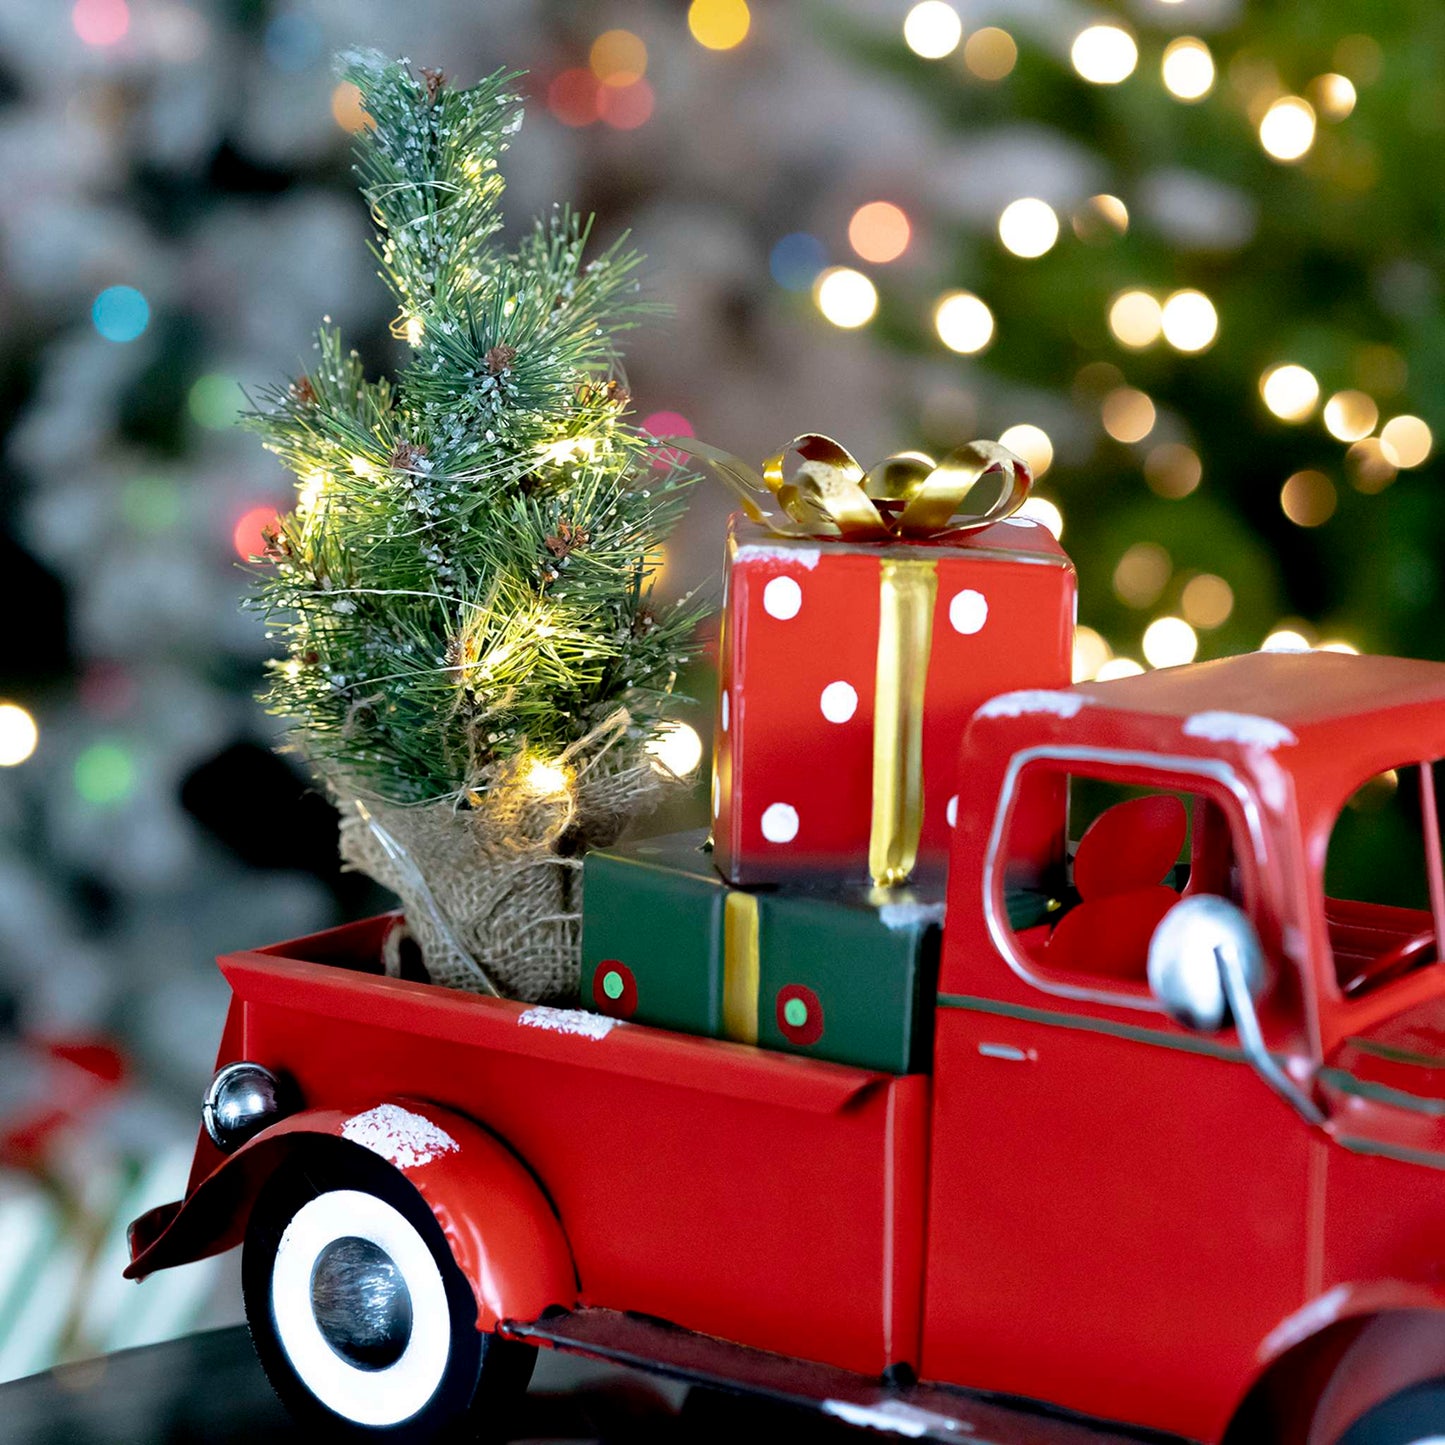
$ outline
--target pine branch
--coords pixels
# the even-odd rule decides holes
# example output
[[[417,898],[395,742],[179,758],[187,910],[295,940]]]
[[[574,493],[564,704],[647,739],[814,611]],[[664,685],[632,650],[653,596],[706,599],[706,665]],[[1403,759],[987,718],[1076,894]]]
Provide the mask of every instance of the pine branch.
[[[665,535],[680,515],[692,474],[653,472],[652,440],[629,424],[616,337],[654,309],[637,297],[638,255],[621,240],[586,261],[591,222],[560,208],[509,252],[500,247],[502,181],[496,164],[522,117],[512,75],[501,71],[467,90],[369,54],[345,60],[372,124],[359,138],[357,170],[378,231],[375,252],[399,309],[396,330],[413,348],[397,384],[367,378],[335,328],[320,331],[314,368],[289,386],[268,389],[250,423],[298,480],[298,504],[270,540],[253,601],[288,652],[273,664],[267,706],[294,721],[300,746],[325,778],[403,802],[468,798],[500,763],[524,751],[553,756],[622,704],[635,717],[634,748],[663,713],[703,612],[687,602],[662,608],[651,594]]]

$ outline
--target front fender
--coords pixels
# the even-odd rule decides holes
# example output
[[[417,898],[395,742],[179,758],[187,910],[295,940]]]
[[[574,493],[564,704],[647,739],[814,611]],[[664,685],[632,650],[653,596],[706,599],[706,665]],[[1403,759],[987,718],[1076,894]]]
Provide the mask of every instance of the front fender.
[[[551,1305],[575,1305],[578,1289],[571,1253],[562,1226],[538,1182],[499,1138],[459,1114],[425,1102],[392,1099],[360,1112],[309,1109],[280,1120],[238,1149],[195,1186],[184,1200],[163,1206],[137,1219],[130,1227],[131,1260],[125,1276],[138,1280],[157,1270],[217,1254],[241,1242],[253,1202],[272,1173],[316,1137],[341,1138],[379,1155],[404,1175],[430,1206],[478,1300],[478,1328],[491,1331],[503,1319],[536,1320]]]

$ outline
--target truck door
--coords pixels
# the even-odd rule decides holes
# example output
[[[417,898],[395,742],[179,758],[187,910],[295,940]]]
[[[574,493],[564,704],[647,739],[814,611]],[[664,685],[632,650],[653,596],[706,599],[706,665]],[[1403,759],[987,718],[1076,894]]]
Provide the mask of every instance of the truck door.
[[[1169,769],[1104,762],[1107,750],[1015,758],[983,860],[984,905],[956,890],[951,898],[937,1028],[935,1113],[923,1367],[925,1376],[1056,1401],[1081,1412],[1216,1439],[1266,1334],[1305,1300],[1310,1127],[1251,1070],[1232,1031],[1194,1035],[1174,1024],[1154,1005],[1146,980],[1147,944],[1160,917],[1184,891],[1233,897],[1253,918],[1278,981],[1260,1011],[1270,1050],[1301,1050],[1298,966],[1282,958],[1279,910],[1256,859],[1263,844],[1255,806],[1221,763],[1182,758]],[[1040,860],[1038,808],[1068,790],[1073,843]]]

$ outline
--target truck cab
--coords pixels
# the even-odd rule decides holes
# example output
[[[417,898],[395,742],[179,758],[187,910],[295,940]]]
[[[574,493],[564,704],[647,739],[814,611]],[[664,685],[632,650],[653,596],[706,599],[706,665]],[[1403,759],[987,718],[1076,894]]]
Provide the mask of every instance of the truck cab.
[[[415,1222],[481,1337],[555,1346],[809,1400],[843,1419],[937,1439],[992,1427],[1001,1439],[1083,1440],[1056,1412],[1203,1440],[1337,1441],[1368,1410],[1412,1383],[1445,1374],[1439,1232],[1445,1220],[1445,979],[1436,944],[1445,916],[1435,762],[1445,755],[1445,666],[1391,659],[1259,654],[1098,684],[1002,694],[981,706],[962,739],[929,1065],[896,1075],[574,1011],[539,1009],[382,976],[385,919],[221,960],[234,993],[217,1075],[244,1064],[275,1082],[229,1137],[203,1130],[187,1198],[135,1223],[131,1272],[138,1275],[246,1240],[249,1314],[266,1365],[293,1404],[320,1398],[319,1418],[386,1435],[476,1392],[485,1350],[403,1381],[421,1403],[410,1413],[348,1417],[315,1291],[321,1263],[372,1205],[318,1213],[315,1201],[378,1193]],[[1420,888],[1411,898],[1340,890],[1331,867],[1338,837],[1370,822],[1381,797],[1395,807]],[[313,1295],[283,1246],[309,1210]],[[1012,1436],[989,1414],[1001,1396],[1044,1403]],[[1359,877],[1371,878],[1369,828],[1351,843]],[[439,1296],[425,1268],[408,1309]],[[395,1229],[372,1244],[416,1254]]]

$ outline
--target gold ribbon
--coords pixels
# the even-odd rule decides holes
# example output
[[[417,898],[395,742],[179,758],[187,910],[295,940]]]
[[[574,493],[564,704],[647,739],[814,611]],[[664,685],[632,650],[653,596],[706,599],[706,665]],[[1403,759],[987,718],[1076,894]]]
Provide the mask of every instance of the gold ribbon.
[[[752,894],[738,889],[728,889],[724,901],[724,957],[722,1015],[723,1036],[733,1040],[753,1044],[758,1041],[759,1019],[760,956],[758,899]]]
[[[953,449],[939,463],[920,452],[896,453],[866,471],[840,443],[820,434],[803,434],[764,462],[762,474],[735,455],[692,438],[668,437],[664,443],[706,462],[738,498],[746,515],[778,536],[835,537],[848,541],[942,540],[987,526],[1010,516],[1025,501],[1033,481],[1027,462],[994,441],[977,440]],[[803,463],[789,476],[784,469],[787,456],[795,451]]]

